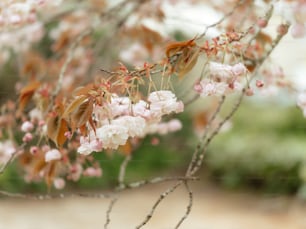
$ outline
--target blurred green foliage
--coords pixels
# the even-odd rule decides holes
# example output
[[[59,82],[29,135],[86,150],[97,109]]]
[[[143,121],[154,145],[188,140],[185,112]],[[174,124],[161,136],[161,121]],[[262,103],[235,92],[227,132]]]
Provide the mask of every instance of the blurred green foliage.
[[[305,175],[306,157],[306,122],[300,110],[289,107],[280,106],[275,104],[269,104],[249,103],[242,105],[241,109],[236,113],[233,119],[233,127],[230,131],[220,134],[211,145],[206,160],[206,165],[212,178],[231,188],[242,186],[246,186],[274,193],[294,193],[302,190],[303,184],[306,183]]]

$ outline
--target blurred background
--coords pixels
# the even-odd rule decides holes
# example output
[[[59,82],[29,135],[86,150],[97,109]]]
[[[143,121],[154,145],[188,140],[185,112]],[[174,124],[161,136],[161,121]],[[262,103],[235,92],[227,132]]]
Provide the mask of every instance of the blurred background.
[[[229,128],[216,137],[210,146],[202,169],[199,174],[200,180],[193,183],[194,201],[192,213],[181,228],[208,229],[232,229],[256,228],[271,229],[282,228],[302,229],[306,227],[306,119],[296,105],[295,97],[284,90],[268,97],[259,94],[246,99],[229,124]],[[86,199],[76,197],[60,200],[35,201],[6,198],[0,198],[0,229],[13,228],[31,229],[40,228],[102,228],[109,199]],[[191,107],[186,112],[178,117],[183,122],[183,129],[172,135],[147,137],[134,154],[127,168],[126,181],[128,182],[160,176],[178,176],[184,174],[197,139],[192,123],[194,122],[195,108]],[[114,207],[110,228],[132,228],[143,219],[158,196],[170,186],[166,184],[150,185],[140,189],[124,192]],[[293,40],[289,35],[282,42],[272,54],[272,59],[283,67],[284,73],[302,89],[306,87],[306,39]],[[114,154],[110,155],[97,153],[93,156],[100,162],[103,170],[103,178],[81,178],[79,182],[68,183],[64,192],[92,192],[112,189],[116,184],[120,165],[124,159],[123,155]],[[180,217],[184,214],[188,198],[187,192],[183,188],[172,194],[161,206],[146,228],[172,228]],[[0,189],[11,192],[26,193],[44,193],[48,191],[46,185],[41,183],[26,183],[22,176],[18,163],[12,163],[0,177]],[[183,21],[193,24],[209,23],[205,17],[196,17],[198,9],[186,9],[182,5],[177,8],[168,8],[169,19],[166,23],[178,39],[193,37],[199,30],[195,27],[186,31],[177,27]],[[16,99],[15,86],[17,79],[13,59],[0,68],[0,101],[4,102],[7,98]],[[49,40],[43,40],[36,48],[42,48],[44,44],[48,44]],[[207,12],[207,17],[213,22],[216,16]],[[157,139],[159,144],[152,146],[152,141]],[[175,16],[184,11],[179,18],[172,16],[175,11]]]

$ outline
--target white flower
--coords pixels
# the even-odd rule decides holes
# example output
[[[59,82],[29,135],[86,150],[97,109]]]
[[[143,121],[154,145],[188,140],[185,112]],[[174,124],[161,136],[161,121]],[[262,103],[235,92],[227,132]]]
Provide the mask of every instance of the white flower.
[[[62,178],[55,178],[53,182],[54,187],[57,189],[63,189],[65,186],[65,180]]]
[[[153,112],[157,112],[161,116],[167,114],[169,114],[173,112],[178,113],[183,111],[184,107],[182,102],[178,102],[176,96],[170,91],[166,90],[162,90],[160,91],[156,91],[149,94],[148,100],[150,103],[150,110]]]
[[[227,84],[224,82],[217,82],[211,81],[207,79],[203,79],[200,83],[200,85],[202,88],[200,95],[203,96],[211,96],[218,95],[216,96],[224,95],[226,91],[228,88],[228,84]]]
[[[50,149],[52,150],[47,151],[45,155],[45,162],[48,162],[53,160],[57,160],[61,159],[62,156],[59,150],[55,149]]]
[[[14,146],[12,141],[8,140],[7,140],[3,142],[0,141],[0,164],[2,164],[6,163],[9,159],[16,151],[15,147]]]
[[[182,124],[180,120],[176,119],[173,119],[169,121],[168,124],[168,128],[169,132],[174,132],[180,130],[182,128]]]
[[[240,63],[235,64],[233,67],[232,65],[232,70],[231,70],[234,75],[237,76],[241,76],[246,74],[247,73],[247,69],[244,64]]]
[[[31,122],[27,121],[26,121],[22,124],[21,129],[23,132],[29,132],[33,130],[34,126]]]
[[[103,147],[103,148],[108,149],[106,148],[112,149],[116,149],[120,146],[118,145],[124,145],[126,142],[129,136],[128,135],[128,130],[126,127],[118,125],[112,124],[107,124],[109,125],[105,125],[100,128],[97,129],[96,132],[98,139],[102,141]]]
[[[233,77],[232,68],[232,66],[215,62],[210,62],[209,65],[210,75],[211,73],[212,78],[216,78],[220,80],[224,80],[229,79]]]
[[[127,128],[127,132],[130,137],[140,137],[144,136],[144,131],[146,124],[146,123],[145,119],[141,117],[127,116],[122,116],[112,121],[112,124],[123,126]]]
[[[121,97],[115,96],[111,98],[111,103],[109,104],[109,108],[111,112],[112,117],[115,117],[123,115],[129,114],[131,109],[131,102],[129,98],[127,97]]]
[[[80,145],[77,150],[77,152],[84,155],[88,155],[95,151],[97,152],[102,150],[103,146],[102,142],[99,139],[95,139],[91,141],[89,141],[89,137],[85,137],[81,136],[80,141]],[[89,135],[93,135],[92,133]]]

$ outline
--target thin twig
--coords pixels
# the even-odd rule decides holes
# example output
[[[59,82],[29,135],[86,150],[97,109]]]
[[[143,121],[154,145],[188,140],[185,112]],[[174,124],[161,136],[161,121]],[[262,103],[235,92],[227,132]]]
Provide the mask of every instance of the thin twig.
[[[202,148],[208,133],[209,128],[211,127],[212,123],[216,118],[220,111],[225,101],[226,97],[224,96],[222,96],[215,111],[211,117],[210,118],[206,126],[205,127],[203,134],[200,141],[198,143],[194,152],[192,156],[192,159],[188,167],[186,174],[186,176],[189,176],[189,174],[195,165],[197,160],[198,160],[198,155],[200,152]]]
[[[184,215],[180,220],[175,227],[175,229],[178,229],[180,226],[188,216],[190,214],[193,204],[193,193],[190,188],[187,180],[186,182],[185,180],[184,185],[188,193],[189,198],[189,202],[187,206],[186,211]]]
[[[114,198],[111,200],[106,213],[106,221],[104,225],[104,229],[108,229],[107,228],[111,220],[110,219],[110,215],[114,205],[116,203],[117,199],[118,198]]]
[[[241,104],[245,93],[245,89],[243,89],[236,103],[227,116],[220,122],[216,128],[210,135],[203,144],[203,147],[201,147],[201,154],[200,152],[198,159],[197,157],[196,163],[192,169],[189,173],[190,176],[192,176],[200,169],[208,146],[213,139],[219,132],[222,127],[235,113]]]
[[[8,166],[14,159],[16,155],[16,151],[15,153],[11,154],[9,159],[1,166],[0,170],[0,174],[4,174],[3,173]]]
[[[94,193],[76,193],[68,194],[70,193],[65,194],[63,193],[52,195],[33,195],[17,193],[8,192],[3,190],[0,190],[0,195],[13,198],[29,199],[36,200],[42,200],[59,199],[76,197],[89,198],[98,198],[96,199],[105,198],[110,198],[111,196],[110,194]]]
[[[74,41],[70,46],[67,54],[67,58],[66,58],[64,63],[60,71],[57,84],[53,94],[53,97],[55,97],[59,92],[62,86],[63,79],[69,64],[72,60],[74,52],[77,46],[85,36],[89,35],[92,31],[92,28],[88,28],[78,35],[76,39]]]
[[[190,176],[189,177],[185,176],[181,177],[157,177],[150,180],[143,180],[127,184],[126,184],[123,186],[117,188],[116,191],[118,192],[123,191],[129,189],[134,189],[139,188],[145,185],[150,184],[155,184],[164,182],[175,181],[181,181],[192,180],[196,180],[200,179],[198,177],[194,177]]]
[[[235,12],[237,8],[245,2],[245,0],[241,0],[237,2],[231,11],[230,11],[221,18],[221,19],[214,23],[209,25],[210,26],[207,26],[202,34],[197,37],[197,40],[202,39],[206,34],[208,30],[209,29],[218,25],[222,23],[225,19],[229,17]]]
[[[150,211],[147,215],[145,219],[137,226],[136,225],[136,229],[139,229],[146,225],[152,217],[155,211],[158,206],[165,198],[166,197],[171,193],[183,183],[183,181],[180,181],[178,182],[170,188],[166,190],[166,191],[162,193],[152,207]]]

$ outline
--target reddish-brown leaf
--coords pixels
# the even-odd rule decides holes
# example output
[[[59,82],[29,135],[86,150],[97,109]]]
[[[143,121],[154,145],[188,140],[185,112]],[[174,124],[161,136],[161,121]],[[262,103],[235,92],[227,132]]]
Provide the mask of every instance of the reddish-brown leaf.
[[[92,99],[88,99],[88,100],[82,103],[78,106],[75,106],[75,108],[70,114],[70,121],[71,127],[73,131],[77,128],[78,128],[84,125],[91,119],[93,110],[93,101]]]
[[[40,82],[36,81],[34,81],[30,83],[23,88],[21,89],[19,99],[19,111],[22,111],[29,102],[31,99],[36,90],[39,88],[40,84]]]
[[[57,115],[54,117],[50,117],[47,123],[47,134],[50,139],[58,146],[62,146],[65,142],[67,139],[64,133],[68,131],[68,128],[66,120]]]
[[[65,110],[63,116],[64,118],[68,118],[71,113],[74,112],[75,112],[76,108],[77,110],[78,108],[87,98],[87,96],[83,95],[79,95],[81,96],[77,96],[68,106]]]

